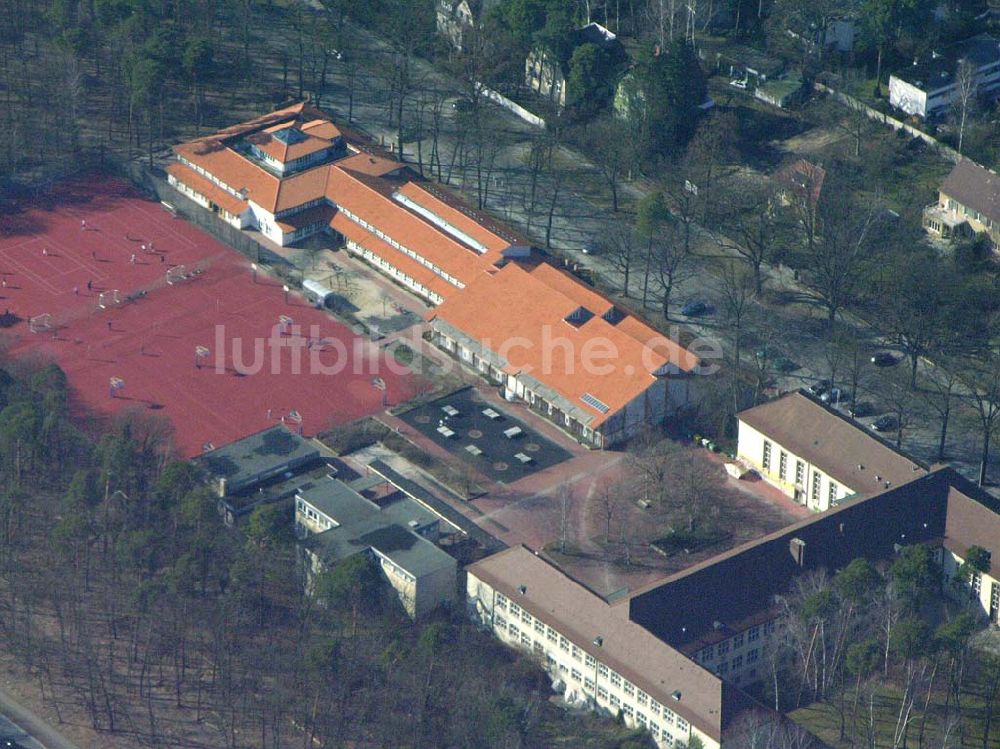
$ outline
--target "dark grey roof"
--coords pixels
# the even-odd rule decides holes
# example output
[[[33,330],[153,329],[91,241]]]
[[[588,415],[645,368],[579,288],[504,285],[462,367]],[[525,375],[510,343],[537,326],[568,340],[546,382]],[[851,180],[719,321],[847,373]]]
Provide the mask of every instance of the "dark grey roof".
[[[898,546],[934,541],[944,538],[949,494],[955,485],[967,489],[969,483],[949,468],[943,468],[883,493],[847,502],[815,518],[808,519],[706,561],[637,593],[629,600],[629,617],[667,643],[693,653],[705,638],[712,638],[716,621],[737,631],[773,606],[773,596],[788,593],[794,578],[810,570],[824,569],[834,572],[860,556],[874,561],[892,558]],[[793,538],[804,542],[802,566],[794,560],[791,548]]]
[[[343,482],[335,478],[325,478],[314,482],[298,493],[298,497],[312,506],[341,526],[351,526],[373,518],[381,518],[380,522],[387,525],[396,523],[413,528],[424,528],[438,521],[437,516],[417,502],[407,497],[403,496],[381,504],[371,501]]]
[[[374,516],[351,525],[332,529],[310,537],[305,543],[319,555],[326,564],[330,565],[354,555],[371,549],[386,557],[398,566],[418,579],[439,570],[456,566],[455,560],[427,539],[398,524],[385,524],[385,518]]]
[[[895,73],[895,77],[902,79],[925,91],[931,91],[950,85],[953,81],[961,61],[966,59],[978,67],[1000,62],[1000,40],[988,34],[984,33],[948,46],[942,50],[940,54],[934,53],[928,59],[902,69]]]
[[[1000,175],[968,160],[961,160],[952,170],[941,186],[940,192],[969,208],[984,214],[995,222],[1000,223]]]
[[[231,492],[239,491],[244,485],[279,473],[287,467],[298,467],[320,457],[320,451],[316,446],[282,426],[277,425],[201,455],[196,461],[212,476],[219,479],[225,479]]]

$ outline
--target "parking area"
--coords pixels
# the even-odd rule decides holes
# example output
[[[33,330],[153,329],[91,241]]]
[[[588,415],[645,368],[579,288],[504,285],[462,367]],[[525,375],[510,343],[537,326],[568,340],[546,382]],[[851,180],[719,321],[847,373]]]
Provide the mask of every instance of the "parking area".
[[[480,399],[472,387],[456,392],[405,413],[400,418],[423,435],[498,483],[509,484],[568,460],[572,456],[570,452],[557,445],[495,405],[487,403]]]

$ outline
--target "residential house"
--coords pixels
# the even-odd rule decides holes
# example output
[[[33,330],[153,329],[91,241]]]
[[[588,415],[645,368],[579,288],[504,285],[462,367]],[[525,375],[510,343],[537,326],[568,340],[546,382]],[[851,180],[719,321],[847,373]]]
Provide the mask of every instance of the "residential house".
[[[777,188],[777,197],[784,206],[795,205],[804,209],[810,214],[814,214],[818,206],[826,176],[825,169],[804,159],[799,159],[785,163],[771,177],[772,181]]]
[[[307,585],[311,588],[316,575],[357,554],[365,554],[377,564],[383,575],[396,592],[407,614],[413,618],[421,618],[439,606],[451,603],[455,598],[457,565],[453,558],[435,545],[441,531],[440,518],[426,507],[399,492],[378,475],[363,476],[351,483],[344,483],[333,474],[303,483],[295,493],[295,524],[307,575]]]
[[[892,447],[877,436],[837,411],[802,391],[797,391],[739,413],[737,457],[786,494],[817,512],[823,512],[856,495],[877,492],[912,481],[916,477],[928,473],[926,466]]]
[[[468,42],[468,35],[474,32],[481,23],[487,12],[499,4],[498,0],[437,0],[435,4],[436,21],[437,31],[448,40],[453,47],[458,50],[463,50]]]
[[[830,50],[843,53],[851,52],[859,35],[859,28],[858,19],[852,16],[837,16],[826,19],[825,26],[814,26],[810,28],[801,30],[787,29],[787,34],[792,38],[802,43],[808,51],[815,53],[820,50]]]
[[[928,60],[914,61],[913,65],[890,76],[889,85],[889,103],[905,113],[925,118],[941,113],[952,105],[958,94],[957,76],[960,66],[964,63],[972,64],[974,72],[973,84],[976,97],[996,90],[1000,85],[1000,40],[988,34],[984,33],[945,48],[943,52],[933,52]]]
[[[569,72],[569,60],[563,61],[554,58],[551,52],[537,45],[529,53],[525,62],[525,83],[531,90],[548,99],[561,108],[567,105],[567,87]],[[592,22],[574,32],[572,48],[574,50],[585,44],[591,44],[599,48],[607,56],[609,72],[618,63],[623,62],[627,56],[625,51],[615,34],[596,22]]]
[[[926,231],[935,236],[946,239],[972,236],[976,234],[986,234],[996,247],[1000,242],[1000,175],[966,159],[956,164],[940,187],[938,201],[924,208],[922,222]]]
[[[451,297],[428,314],[434,342],[501,388],[507,399],[520,399],[580,441],[596,447],[607,447],[634,435],[694,401],[699,359],[691,352],[656,331],[563,271],[544,263],[531,267],[508,263],[481,276],[461,294]]]

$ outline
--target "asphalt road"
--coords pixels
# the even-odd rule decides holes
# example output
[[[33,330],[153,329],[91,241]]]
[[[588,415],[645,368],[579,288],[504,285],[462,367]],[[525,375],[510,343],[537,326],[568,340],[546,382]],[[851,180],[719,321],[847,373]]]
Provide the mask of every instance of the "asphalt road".
[[[0,687],[0,739],[11,738],[27,749],[79,749],[76,745],[67,739],[43,719],[17,702],[9,692]]]

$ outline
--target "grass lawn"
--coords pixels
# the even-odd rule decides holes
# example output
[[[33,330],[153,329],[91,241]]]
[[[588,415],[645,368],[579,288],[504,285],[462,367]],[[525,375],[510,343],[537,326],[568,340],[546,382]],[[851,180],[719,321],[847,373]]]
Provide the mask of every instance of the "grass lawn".
[[[924,728],[923,745],[928,749],[941,747],[945,733],[950,733],[948,746],[959,747],[959,737],[963,738],[961,746],[983,749],[983,737],[985,722],[985,684],[975,682],[969,685],[962,697],[964,727],[950,721],[945,706],[944,686],[947,676],[942,667],[938,673]],[[876,727],[875,747],[892,749],[900,702],[900,691],[895,685],[882,685],[875,690],[873,702],[862,686],[862,696],[859,702],[856,729],[856,745],[866,745],[870,712],[874,715]],[[814,703],[790,713],[792,719],[815,734],[830,746],[847,748],[851,746],[851,717],[854,693],[850,686],[846,696],[846,739],[841,742],[839,732],[840,720],[839,697],[832,697],[826,701]],[[908,729],[906,745],[910,749],[918,749],[926,689],[918,689]],[[987,748],[1000,748],[1000,706],[994,701],[995,715]],[[957,714],[952,705],[952,715]]]

